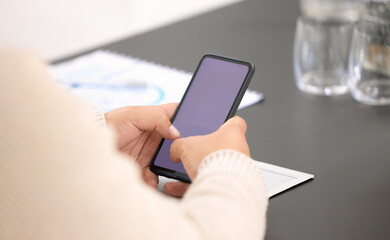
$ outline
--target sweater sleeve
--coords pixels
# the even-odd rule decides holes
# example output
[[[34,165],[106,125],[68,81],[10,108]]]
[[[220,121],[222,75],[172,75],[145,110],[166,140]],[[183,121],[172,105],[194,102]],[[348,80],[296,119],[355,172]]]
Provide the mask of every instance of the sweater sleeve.
[[[95,116],[94,114],[95,120],[96,121],[98,125],[105,126],[106,126],[106,122],[104,113],[102,109],[99,109],[95,110]]]
[[[83,103],[70,97],[52,81],[44,65],[29,53],[0,49],[0,239],[116,239],[236,239],[243,238],[249,240],[263,238],[265,230],[265,217],[267,205],[267,198],[264,182],[257,168],[246,155],[230,150],[223,150],[208,155],[201,165],[197,177],[182,199],[170,198],[149,187],[143,182],[137,165],[130,159],[116,150],[113,132],[96,122],[96,113]]]

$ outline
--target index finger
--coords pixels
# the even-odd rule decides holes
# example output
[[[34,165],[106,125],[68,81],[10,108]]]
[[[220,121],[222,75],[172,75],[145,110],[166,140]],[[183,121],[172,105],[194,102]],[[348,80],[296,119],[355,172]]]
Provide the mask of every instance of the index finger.
[[[185,139],[187,138],[179,138],[181,139],[174,140],[171,145],[170,148],[170,157],[171,161],[176,162],[176,163],[181,162],[181,158],[184,151],[183,150],[183,144],[185,144]]]
[[[245,133],[247,129],[247,125],[244,119],[238,116],[235,116],[231,118],[222,125],[221,128],[222,129],[229,127],[236,127],[238,128]]]

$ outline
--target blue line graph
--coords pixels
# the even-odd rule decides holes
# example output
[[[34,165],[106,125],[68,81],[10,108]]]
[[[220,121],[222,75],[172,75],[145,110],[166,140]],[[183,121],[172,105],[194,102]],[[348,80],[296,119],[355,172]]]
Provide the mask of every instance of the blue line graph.
[[[85,97],[85,100],[98,107],[100,107],[106,110],[111,110],[115,108],[127,105],[134,105],[133,102],[120,101],[120,104],[115,100],[124,98],[124,96],[137,98],[137,96],[153,96],[148,104],[144,103],[144,105],[156,105],[161,104],[165,97],[165,92],[161,87],[154,85],[148,85],[147,83],[139,81],[134,81],[123,84],[110,84],[106,83],[86,82],[73,82],[66,84],[70,89],[71,92],[77,92],[79,96],[81,95]],[[112,104],[114,105],[108,104],[115,101],[118,105]],[[89,98],[86,96],[91,96],[92,92],[94,97]],[[88,92],[90,94],[84,94]]]

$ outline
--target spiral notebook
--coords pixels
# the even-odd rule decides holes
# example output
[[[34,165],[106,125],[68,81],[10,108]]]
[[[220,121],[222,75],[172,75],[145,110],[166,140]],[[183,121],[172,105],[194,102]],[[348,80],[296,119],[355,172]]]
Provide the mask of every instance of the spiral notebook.
[[[95,107],[108,111],[122,106],[137,105],[155,105],[180,101],[192,77],[192,73],[187,72],[132,57],[119,54],[105,50],[99,50],[77,57],[71,60],[50,66],[50,72],[55,80],[72,94]],[[313,178],[313,175],[261,162],[255,161],[260,170],[263,174],[266,184],[269,198],[294,186]],[[239,108],[240,109],[250,106],[263,100],[264,94],[247,89]],[[172,180],[160,176],[160,181],[159,188],[162,189],[164,183]]]

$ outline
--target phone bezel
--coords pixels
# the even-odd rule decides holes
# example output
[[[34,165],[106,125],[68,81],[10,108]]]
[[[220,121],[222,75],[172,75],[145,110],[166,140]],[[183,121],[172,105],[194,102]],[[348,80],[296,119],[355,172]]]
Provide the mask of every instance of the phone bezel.
[[[248,68],[248,72],[241,86],[226,118],[224,122],[225,122],[229,119],[234,116],[245,93],[254,74],[255,70],[255,66],[249,62],[211,54],[207,54],[203,56],[198,64],[189,84],[176,110],[171,120],[172,123],[176,116],[179,111],[184,100],[188,93],[202,63],[204,59],[208,58],[212,58],[216,59],[235,63],[247,66]],[[190,183],[191,181],[187,174],[173,170],[154,165],[155,160],[165,140],[163,137],[152,159],[150,167],[151,171],[158,175]]]

